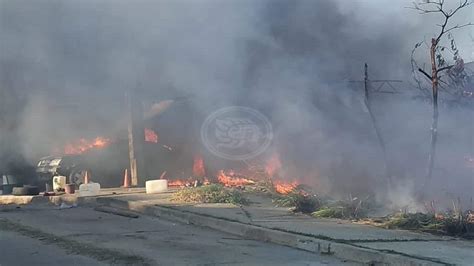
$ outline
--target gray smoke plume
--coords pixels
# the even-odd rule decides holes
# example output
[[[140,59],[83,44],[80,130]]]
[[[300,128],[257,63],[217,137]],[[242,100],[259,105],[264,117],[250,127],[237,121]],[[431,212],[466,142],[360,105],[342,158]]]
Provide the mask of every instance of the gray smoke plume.
[[[425,102],[414,101],[411,96],[416,92],[411,79],[410,54],[414,44],[436,33],[436,17],[422,16],[407,8],[412,1],[314,1],[310,0],[286,1],[183,1],[52,1],[1,0],[0,5],[0,67],[2,167],[22,157],[31,162],[51,152],[51,146],[76,138],[103,135],[125,137],[125,111],[124,92],[131,89],[148,105],[163,100],[184,96],[192,97],[186,108],[176,107],[169,115],[149,123],[158,130],[163,141],[186,142],[193,147],[184,151],[199,149],[199,125],[209,113],[223,106],[240,105],[256,108],[270,118],[275,131],[275,140],[268,156],[275,150],[282,157],[284,175],[321,187],[326,193],[372,193],[385,190],[380,150],[368,116],[363,105],[363,86],[359,81],[363,79],[363,63],[368,62],[370,79],[401,79],[403,93],[395,95],[373,95],[374,110],[387,143],[391,172],[405,184],[418,183],[423,176],[429,142],[430,105]],[[472,109],[442,110],[436,180],[431,188],[433,194],[443,188],[448,195],[472,195],[473,169],[465,167],[463,158],[472,153]],[[465,62],[474,60],[472,41],[473,29],[469,29],[455,38]],[[459,14],[455,22],[469,20],[470,9]],[[426,59],[421,49],[417,57]]]

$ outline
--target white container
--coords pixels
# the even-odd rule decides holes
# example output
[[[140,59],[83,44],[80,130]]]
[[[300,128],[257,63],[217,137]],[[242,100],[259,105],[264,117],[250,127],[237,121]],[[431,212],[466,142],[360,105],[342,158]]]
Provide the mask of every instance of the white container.
[[[80,197],[87,196],[95,196],[99,194],[100,190],[100,184],[98,183],[89,183],[87,184],[81,184],[79,187],[79,195]]]
[[[60,191],[65,189],[66,181],[66,177],[64,176],[54,176],[53,179],[53,190],[56,191]]]
[[[167,180],[159,179],[161,180],[152,180],[146,181],[145,186],[146,184],[146,194],[163,192],[167,191],[168,187]]]

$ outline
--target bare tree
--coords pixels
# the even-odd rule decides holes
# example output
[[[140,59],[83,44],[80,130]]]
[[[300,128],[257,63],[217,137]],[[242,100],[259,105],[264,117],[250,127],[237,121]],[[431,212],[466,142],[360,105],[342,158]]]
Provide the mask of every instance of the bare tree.
[[[442,76],[443,72],[449,73],[451,69],[457,69],[463,64],[462,59],[459,57],[458,52],[451,34],[452,31],[468,26],[473,25],[472,23],[450,25],[451,18],[460,10],[469,6],[473,3],[468,0],[461,0],[456,4],[455,8],[448,8],[445,4],[445,0],[426,0],[419,2],[413,2],[413,9],[418,11],[422,14],[436,14],[441,15],[443,19],[441,24],[437,24],[440,28],[438,35],[432,38],[430,43],[425,45],[429,48],[431,70],[431,74],[419,67],[416,61],[412,60],[412,66],[425,76],[431,83],[432,104],[433,108],[430,147],[426,177],[426,183],[430,180],[432,176],[436,152],[438,123],[439,112],[438,107],[438,95],[440,84],[444,83]],[[449,64],[442,53],[449,50],[453,53],[454,64]],[[446,47],[440,44],[446,38],[451,41],[451,47]],[[415,50],[425,43],[421,42],[416,44],[415,48],[412,54],[412,59]],[[418,79],[416,83],[420,84]]]

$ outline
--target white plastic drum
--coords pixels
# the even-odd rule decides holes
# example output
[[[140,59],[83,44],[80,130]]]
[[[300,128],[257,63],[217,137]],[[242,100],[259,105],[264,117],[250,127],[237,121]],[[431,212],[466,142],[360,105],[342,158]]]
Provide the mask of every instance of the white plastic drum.
[[[98,183],[89,183],[87,184],[81,184],[79,187],[79,195],[80,197],[87,196],[95,196],[99,194],[100,190],[100,184]]]
[[[146,194],[163,192],[167,191],[168,187],[167,180],[163,180],[163,179],[161,180],[152,180],[146,181],[145,186],[146,184]]]

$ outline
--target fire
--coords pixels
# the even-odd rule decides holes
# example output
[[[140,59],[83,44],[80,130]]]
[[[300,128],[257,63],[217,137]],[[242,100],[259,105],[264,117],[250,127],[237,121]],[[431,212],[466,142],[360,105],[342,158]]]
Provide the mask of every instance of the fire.
[[[274,153],[271,158],[267,161],[267,163],[265,167],[265,171],[266,173],[269,177],[273,177],[281,168],[282,167],[279,155],[278,153]]]
[[[288,182],[278,180],[274,180],[273,183],[274,186],[276,191],[281,194],[288,194],[294,190],[299,184],[296,181]]]
[[[89,140],[82,138],[78,140],[69,143],[65,145],[64,149],[64,153],[69,155],[74,154],[81,154],[91,149],[102,148],[103,148],[107,146],[112,142],[110,139],[102,137],[96,137],[95,139]]]
[[[170,187],[177,187],[181,188],[188,187],[195,187],[203,185],[207,185],[210,184],[209,180],[205,178],[200,180],[191,178],[187,179],[173,179],[171,180],[167,179],[169,188]]]
[[[147,128],[145,128],[145,141],[147,142],[158,143],[158,135],[154,130]]]
[[[205,170],[204,161],[201,155],[197,154],[199,155],[195,155],[194,159],[193,168],[193,176],[196,177],[204,177],[205,175]]]
[[[241,186],[255,184],[255,182],[249,179],[237,176],[233,170],[223,171],[225,170],[220,170],[217,175],[218,181],[226,186]]]
[[[185,187],[189,185],[189,182],[184,180],[176,179],[178,180],[168,180],[168,186],[171,187]]]

